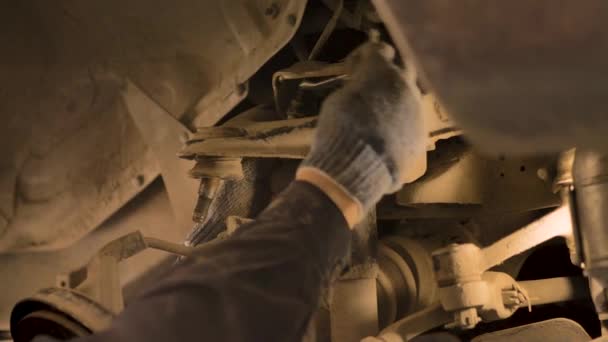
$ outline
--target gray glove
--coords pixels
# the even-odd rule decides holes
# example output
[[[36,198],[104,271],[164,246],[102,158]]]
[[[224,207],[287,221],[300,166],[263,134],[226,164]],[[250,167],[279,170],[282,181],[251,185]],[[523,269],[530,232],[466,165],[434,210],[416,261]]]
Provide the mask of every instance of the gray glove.
[[[359,202],[364,213],[377,203],[383,195],[397,191],[407,179],[411,168],[420,168],[420,160],[425,161],[426,151],[426,140],[423,119],[420,112],[419,93],[411,79],[392,63],[395,51],[385,43],[369,42],[356,49],[346,60],[351,76],[344,86],[329,96],[322,105],[315,138],[310,153],[300,166],[316,168],[334,180],[354,199]]]

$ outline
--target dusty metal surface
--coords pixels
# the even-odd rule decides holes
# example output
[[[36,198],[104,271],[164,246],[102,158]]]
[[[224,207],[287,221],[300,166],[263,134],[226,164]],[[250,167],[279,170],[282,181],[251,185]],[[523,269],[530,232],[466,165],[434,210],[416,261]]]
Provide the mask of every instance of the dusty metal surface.
[[[87,3],[66,0],[51,4],[43,1],[25,1],[20,6],[23,14],[36,18],[39,31],[34,33],[47,39],[45,46],[40,46],[44,56],[53,57],[58,63],[88,66],[102,64],[132,79],[164,108],[178,118],[184,116],[202,126],[214,123],[238,102],[246,93],[242,86],[253,73],[289,40],[299,25],[306,3],[301,0],[227,1],[203,1],[181,0],[168,3],[161,1],[132,1],[127,4],[120,1],[108,1],[101,3]],[[277,9],[271,13],[268,8]]]
[[[0,251],[50,250],[68,246],[86,235],[143,189],[159,174],[156,162],[144,143],[139,138],[137,132],[120,100],[116,82],[85,78],[68,81],[59,88],[65,97],[44,97],[39,103],[45,110],[38,120],[33,120],[25,126],[23,122],[3,128],[13,133],[4,133],[15,138],[20,136],[27,151],[20,162],[15,149],[6,152],[6,162],[19,169],[17,177],[5,174],[4,182],[13,182],[5,198],[14,197],[10,205],[14,210],[8,221],[0,241]],[[66,97],[73,91],[81,97],[84,88],[92,91],[87,99]],[[34,131],[33,136],[23,135],[23,130]],[[5,148],[16,147],[10,144]]]
[[[84,327],[62,314],[49,310],[39,310],[31,313],[21,319],[15,328],[11,333],[12,341],[17,342],[31,342],[38,335],[46,335],[61,340],[65,340],[88,335],[89,331]]]
[[[60,278],[54,276],[78,268],[108,241],[136,229],[161,239],[139,237],[136,246],[159,248],[183,256],[192,250],[179,244],[186,235],[188,243],[200,243],[220,236],[225,239],[238,225],[232,215],[252,217],[283,187],[268,184],[282,162],[271,158],[301,159],[306,155],[317,123],[310,111],[297,112],[300,91],[323,95],[349,77],[341,65],[306,61],[275,73],[272,83],[276,113],[260,106],[218,127],[210,127],[250,93],[248,79],[291,38],[303,17],[305,0],[199,2],[184,0],[169,4],[157,0],[120,3],[115,0],[92,4],[63,0],[51,5],[39,0],[14,4],[0,18],[10,34],[0,33],[0,41],[17,33],[19,42],[6,41],[15,50],[0,58],[0,81],[17,87],[0,92],[0,112],[13,113],[6,126],[13,136],[2,135],[9,158],[0,164],[0,247],[36,250],[70,246],[60,250],[0,255],[2,270],[11,276],[0,299],[0,329],[7,321],[5,309],[37,288],[55,284],[70,287],[80,284],[116,313],[122,308],[122,286],[144,278],[165,256],[148,250],[118,265],[118,260],[130,253],[103,251],[98,266],[103,281],[84,283],[81,271]],[[575,33],[557,41],[575,44],[586,33],[598,32],[593,23],[575,29],[587,7],[573,10],[572,20],[554,20],[564,12],[555,9],[539,14],[539,26],[546,29],[525,42],[506,31],[499,11],[470,0],[459,6],[433,0],[423,3],[376,0],[379,9],[409,68],[414,64],[399,25],[408,25],[418,36],[413,41],[422,77],[420,84],[428,134],[427,149],[443,156],[429,162],[429,174],[397,194],[397,205],[380,204],[378,219],[407,220],[409,238],[390,236],[381,247],[378,283],[372,261],[376,246],[361,238],[365,253],[353,255],[357,267],[338,282],[326,329],[339,342],[376,334],[378,325],[398,321],[381,334],[383,341],[401,341],[456,319],[460,326],[474,325],[480,317],[486,320],[509,317],[519,306],[556,301],[541,291],[551,285],[560,299],[580,295],[579,287],[564,279],[517,285],[512,274],[482,274],[486,269],[551,237],[567,234],[566,213],[561,209],[526,227],[536,214],[506,219],[526,221],[521,231],[496,242],[506,226],[497,215],[557,206],[562,199],[551,192],[554,158],[493,160],[467,151],[456,153],[437,142],[462,134],[442,104],[472,132],[473,141],[481,142],[498,127],[512,130],[486,145],[495,152],[546,148],[524,139],[513,145],[513,132],[522,133],[530,128],[512,124],[521,115],[548,141],[549,151],[569,141],[553,141],[558,123],[543,121],[541,101],[556,95],[557,115],[567,115],[581,99],[597,101],[600,87],[594,81],[579,88],[589,93],[569,96],[568,91],[598,60],[596,55],[572,59],[590,64],[567,72],[570,84],[554,83],[556,66],[567,65],[566,57],[547,54],[558,45],[544,40],[549,33]],[[452,302],[486,294],[479,310],[468,305],[443,307],[436,304],[439,290],[432,269],[446,264],[430,262],[428,251],[454,242],[491,244],[452,268],[466,268]],[[329,48],[327,39],[331,32],[380,22],[365,1],[323,1],[333,9],[314,33],[317,43],[300,61]],[[79,240],[161,173],[169,196],[157,194],[125,218],[114,219],[74,245]],[[539,5],[501,5],[506,12],[520,10],[519,29],[528,28]],[[197,162],[178,160],[174,157],[187,128],[195,129],[181,155]],[[198,188],[203,200],[194,212],[199,222],[191,232],[190,216]],[[33,218],[22,233],[12,225],[25,217]],[[471,297],[464,296],[478,277],[483,286]],[[205,179],[201,187],[186,178],[186,174]],[[545,57],[558,62],[538,68],[537,62]],[[524,57],[522,47],[538,52],[538,56]],[[293,172],[284,172],[287,176],[277,184],[290,181]],[[546,220],[556,228],[546,235]],[[70,218],[87,214],[85,223]],[[541,115],[534,120],[525,115],[535,112]],[[504,47],[488,40],[505,40]],[[484,220],[483,229],[470,228]],[[478,39],[478,47],[464,48]],[[216,186],[205,186],[212,176]],[[513,82],[522,82],[521,88],[513,88]],[[440,287],[451,286],[441,278]],[[41,98],[35,107],[29,101]],[[479,261],[478,269],[469,267]]]
[[[417,312],[407,316],[382,330],[378,337],[371,337],[363,341],[372,342],[404,342],[427,331],[444,324],[446,328],[460,328],[467,329],[471,328],[481,321],[490,321],[509,318],[518,308],[527,307],[531,310],[531,305],[538,305],[587,298],[589,294],[586,288],[584,277],[570,278],[566,277],[518,282],[503,272],[485,272],[478,280],[479,286],[474,290],[463,284],[447,297],[442,293],[441,304],[431,304]],[[471,306],[466,310],[458,312],[453,308],[463,306]],[[497,332],[497,336],[509,336],[510,334],[503,335]],[[446,302],[454,307],[446,307]],[[538,330],[536,334],[543,334]],[[555,288],[554,292],[549,290]],[[585,331],[579,326],[580,330]]]
[[[0,262],[3,274],[3,290],[0,296],[0,329],[7,330],[10,311],[17,301],[32,295],[41,288],[57,286],[57,275],[66,273],[82,266],[106,243],[136,229],[140,229],[146,236],[161,237],[175,243],[181,243],[191,227],[180,228],[176,224],[168,197],[164,191],[162,182],[156,181],[135,200],[122,209],[109,220],[78,243],[65,249],[41,252],[27,252],[16,254],[0,254]],[[123,286],[137,280],[166,259],[168,254],[160,251],[146,250],[119,265],[120,279]]]
[[[236,137],[220,138],[189,143],[182,149],[179,155],[183,158],[193,158],[197,156],[247,157],[303,158],[308,152],[316,123],[316,118],[290,119],[277,121],[244,123],[240,128],[246,132],[244,137]]]
[[[124,302],[122,294],[122,285],[120,281],[120,274],[118,264],[122,261],[135,255],[147,248],[144,238],[139,231],[129,233],[110,242],[103,246],[91,260],[81,268],[74,270],[70,270],[67,276],[60,275],[61,279],[67,278],[74,279],[79,275],[84,275],[80,281],[70,282],[70,285],[76,288],[80,286],[84,283],[89,282],[87,290],[83,291],[112,313],[117,314],[123,310],[124,306]],[[59,282],[62,288],[67,288],[67,284]]]
[[[275,53],[286,44],[298,27],[306,4],[305,0],[205,2],[182,0],[170,4],[162,1],[145,1],[89,3],[66,0],[53,3],[31,0],[5,6],[0,14],[0,40],[2,46],[0,60],[0,111],[6,123],[1,128],[3,161],[0,166],[0,236],[0,251],[48,250],[69,246],[91,231],[151,182],[160,173],[154,157],[140,138],[119,97],[123,78],[129,78],[166,112],[190,125],[209,125],[215,123],[247,95],[246,81]]]
[[[463,272],[462,278],[475,277],[488,269],[501,263],[510,258],[536,246],[555,237],[569,237],[573,231],[569,207],[562,206],[548,214],[507,236],[483,248],[477,246],[471,243],[463,244],[453,244],[440,249],[433,252],[435,272],[447,272],[448,279],[458,272]]]
[[[553,193],[553,185],[548,178],[539,178],[539,172],[549,173],[556,161],[553,157],[519,158],[508,157],[494,158],[481,156],[460,140],[451,140],[442,143],[439,149],[429,154],[427,173],[415,183],[406,185],[397,194],[397,203],[406,206],[423,207],[430,204],[464,205],[471,209],[478,205],[479,213],[491,214],[517,212],[558,206],[561,202],[560,197]]]
[[[569,238],[572,233],[572,219],[570,211],[568,207],[563,206],[557,209],[511,234],[482,249],[484,255],[483,268],[488,269],[514,256],[555,237],[560,237]]]
[[[90,332],[100,331],[109,326],[115,316],[109,311],[89,298],[79,293],[69,289],[55,288],[49,288],[44,290],[40,291],[30,298],[19,303],[15,308],[11,316],[11,331],[19,332],[20,328],[19,325],[23,319],[33,312],[41,310],[52,310],[64,314],[74,321],[79,323]]]
[[[191,225],[189,218],[195,203],[197,185],[196,181],[186,176],[188,170],[192,167],[191,162],[180,160],[174,156],[189,133],[188,129],[181,124],[167,112],[132,83],[127,82],[123,97],[129,113],[138,130],[140,136],[154,155],[170,200],[173,211],[181,228]]]
[[[266,157],[303,159],[308,153],[316,124],[316,117],[310,117],[263,122],[242,122],[237,126],[242,132],[243,136],[210,139],[204,140],[195,137],[193,141],[187,143],[178,155],[183,158],[191,159],[197,156],[247,157]],[[434,149],[436,141],[459,134],[457,130],[438,131],[429,132],[428,141],[428,149]]]
[[[604,29],[608,16],[608,3],[602,0],[586,1],[566,0],[556,6],[554,1],[511,1],[498,3],[479,0],[457,1],[373,0],[374,5],[401,53],[410,57],[415,55],[420,75],[425,79],[441,102],[478,147],[489,153],[496,154],[503,152],[532,153],[564,150],[575,145],[605,148],[605,133],[608,128],[605,101],[607,93],[605,85],[608,81],[608,32]]]
[[[138,230],[127,233],[113,240],[102,246],[93,258],[86,265],[57,276],[57,287],[67,289],[75,289],[86,295],[114,314],[120,313],[124,308],[124,302],[119,264],[131,258],[149,248],[160,250],[180,256],[187,257],[194,254],[194,249],[180,244],[158,238],[145,236]]]
[[[560,277],[556,278],[552,278],[539,280],[524,281],[520,281],[519,285],[527,291],[529,295],[529,299],[532,305],[539,305],[564,301],[589,298],[589,291],[587,281],[584,277]]]
[[[422,243],[400,236],[390,236],[383,239],[379,245],[378,260],[379,267],[378,282],[379,319],[381,329],[399,318],[409,315],[434,303],[438,300],[437,289],[430,252],[426,250]]]
[[[220,232],[225,230],[226,219],[230,216],[253,217],[270,202],[270,191],[267,181],[271,174],[275,159],[262,159],[242,158],[238,156],[196,156],[196,164],[188,174],[200,179],[197,204],[192,218],[197,222],[184,243],[194,245],[214,239]],[[241,127],[259,127],[265,129],[265,120],[274,120],[279,114],[263,106],[256,106],[227,121],[224,125],[217,127],[210,127],[199,129],[191,137],[189,141],[206,143],[213,149],[214,144],[221,148],[224,142],[233,138],[245,137],[248,132]],[[274,146],[282,146],[274,143],[273,137],[281,134],[282,130],[272,130],[255,133],[262,141]],[[238,147],[233,153],[238,154]]]
[[[544,342],[548,341],[561,342],[579,342],[590,341],[591,337],[587,333],[582,326],[572,320],[564,318],[557,318],[549,320],[530,324],[518,327],[498,331],[481,335],[473,339],[472,342],[506,342],[515,341]]]
[[[362,342],[406,342],[421,334],[434,328],[436,328],[448,323],[451,319],[451,315],[444,310],[439,303],[437,303],[421,310],[398,321],[381,331],[378,337],[368,337],[362,340]]]
[[[608,237],[608,218],[605,211],[608,206],[608,183],[606,179],[608,175],[608,155],[597,151],[581,149],[577,149],[573,167],[574,186],[576,197],[576,210],[578,227],[580,235],[580,246],[582,250],[582,260],[585,267],[586,274],[589,278],[590,286],[594,303],[602,325],[602,336],[608,336],[608,299],[605,292],[608,287],[608,251],[605,242]]]
[[[452,244],[433,252],[433,263],[439,289],[440,302],[445,310],[454,313],[453,321],[449,326],[465,329],[472,329],[482,320],[504,319],[512,315],[521,304],[530,307],[532,303],[526,290],[516,283],[514,279],[505,273],[487,271],[492,267],[498,265],[508,259],[555,237],[562,237],[569,238],[572,233],[572,219],[569,206],[562,206],[528,225],[482,249],[472,243],[462,244]],[[507,297],[501,296],[506,288],[512,289],[512,294]]]

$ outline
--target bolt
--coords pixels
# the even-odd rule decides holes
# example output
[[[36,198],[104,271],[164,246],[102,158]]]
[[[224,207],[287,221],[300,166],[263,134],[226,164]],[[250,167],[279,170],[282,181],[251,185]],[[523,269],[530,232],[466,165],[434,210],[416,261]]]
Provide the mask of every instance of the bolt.
[[[547,169],[545,168],[539,168],[537,171],[537,177],[545,182],[549,180],[549,173]]]
[[[140,174],[135,177],[135,183],[136,185],[141,187],[142,186],[145,184],[145,176],[142,174]]]
[[[519,294],[520,293],[515,290],[503,290],[502,292],[503,302],[505,306],[510,308],[512,307],[516,307],[522,304],[523,302],[519,295]]]
[[[236,88],[236,90],[237,94],[241,95],[241,96],[245,94],[247,90],[247,85],[244,83],[239,83]]]
[[[470,329],[474,328],[482,319],[478,316],[476,308],[468,308],[458,311],[454,312],[454,321],[444,326],[449,329],[453,328]]]
[[[265,15],[270,17],[273,19],[275,19],[278,15],[280,12],[280,8],[278,4],[277,3],[273,3],[268,7],[267,7],[265,11]]]

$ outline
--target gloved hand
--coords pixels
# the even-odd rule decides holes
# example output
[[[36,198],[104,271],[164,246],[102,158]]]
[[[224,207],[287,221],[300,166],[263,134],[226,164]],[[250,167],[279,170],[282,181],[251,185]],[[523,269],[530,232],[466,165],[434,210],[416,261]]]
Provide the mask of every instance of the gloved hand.
[[[385,43],[369,42],[356,49],[346,60],[351,76],[344,86],[329,96],[322,105],[316,133],[310,153],[300,166],[297,175],[304,173],[316,173],[334,183],[359,205],[358,221],[380,200],[383,195],[397,191],[407,179],[411,168],[419,167],[420,161],[424,162],[426,154],[426,133],[420,109],[420,96],[414,82],[413,77],[393,64],[394,49]]]

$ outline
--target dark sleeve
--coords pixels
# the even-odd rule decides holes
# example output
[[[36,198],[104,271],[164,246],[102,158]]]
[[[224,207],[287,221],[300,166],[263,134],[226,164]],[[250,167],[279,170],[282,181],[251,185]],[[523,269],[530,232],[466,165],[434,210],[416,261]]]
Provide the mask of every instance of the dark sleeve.
[[[320,295],[328,286],[333,272],[346,256],[350,241],[350,232],[340,211],[326,195],[308,183],[294,182],[253,222],[239,228],[230,239],[210,243],[201,248],[199,257],[180,267],[126,308],[107,332],[77,340],[81,342],[114,341],[225,341],[229,342],[246,341],[300,341],[306,329],[312,314],[319,304]]]

